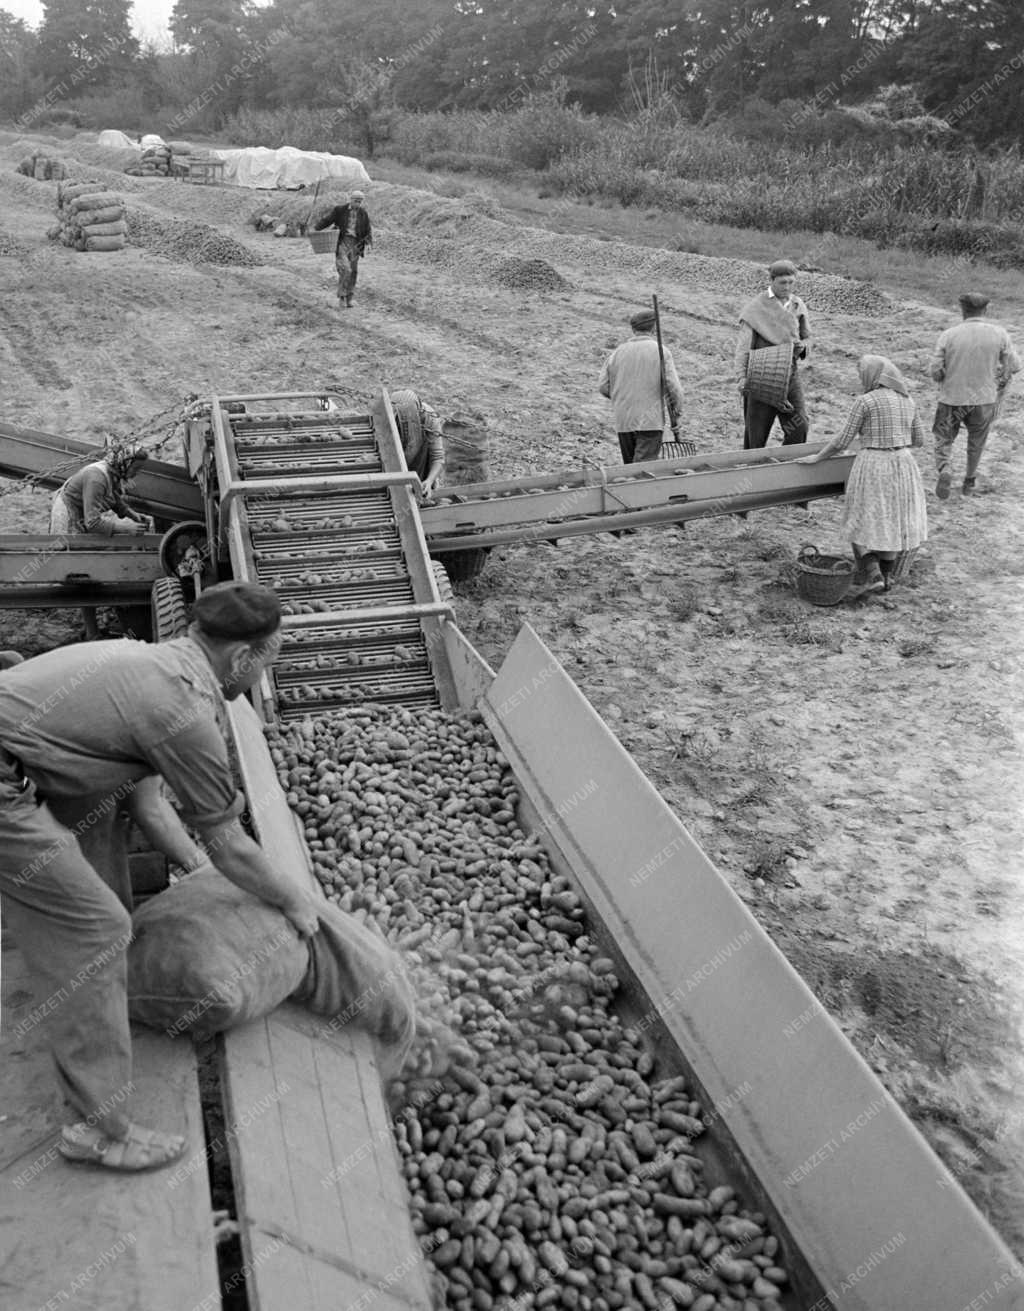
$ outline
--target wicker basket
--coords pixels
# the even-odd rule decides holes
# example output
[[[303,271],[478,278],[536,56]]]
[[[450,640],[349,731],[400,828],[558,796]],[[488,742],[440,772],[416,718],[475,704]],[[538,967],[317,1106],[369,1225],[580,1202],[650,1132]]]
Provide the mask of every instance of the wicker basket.
[[[796,562],[797,574],[797,589],[801,597],[811,603],[820,606],[833,606],[841,602],[850,590],[854,572],[854,562],[847,557],[823,554],[814,545],[806,544],[801,548]]]
[[[307,233],[308,240],[315,254],[327,254],[334,253],[337,243],[337,230],[332,228],[328,228],[318,231]]]
[[[747,360],[746,392],[752,398],[769,404],[782,413],[791,412],[792,406],[787,399],[793,365],[793,343],[789,342],[750,351]]]

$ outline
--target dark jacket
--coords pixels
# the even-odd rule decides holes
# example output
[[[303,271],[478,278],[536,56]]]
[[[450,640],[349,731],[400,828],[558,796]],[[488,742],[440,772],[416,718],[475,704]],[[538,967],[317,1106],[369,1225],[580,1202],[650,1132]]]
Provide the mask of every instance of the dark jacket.
[[[348,203],[333,208],[325,217],[315,224],[315,230],[321,230],[336,225],[339,230],[338,246],[348,226],[350,207]],[[357,253],[361,258],[365,253],[366,247],[372,244],[372,229],[369,217],[365,210],[361,208],[357,211],[355,227],[355,236],[357,244]]]

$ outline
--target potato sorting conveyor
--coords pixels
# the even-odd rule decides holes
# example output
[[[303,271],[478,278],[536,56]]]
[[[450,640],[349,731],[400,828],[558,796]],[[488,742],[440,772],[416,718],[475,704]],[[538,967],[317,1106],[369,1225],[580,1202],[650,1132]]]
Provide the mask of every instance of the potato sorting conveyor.
[[[211,430],[221,552],[226,547],[234,577],[261,581],[279,592],[285,615],[284,649],[264,689],[265,713],[286,720],[367,700],[413,707],[455,701],[441,643],[430,641],[436,625],[452,608],[442,600],[414,505],[419,479],[406,469],[391,403],[383,393],[371,414],[354,416],[313,409],[308,395],[222,398],[211,405]]]

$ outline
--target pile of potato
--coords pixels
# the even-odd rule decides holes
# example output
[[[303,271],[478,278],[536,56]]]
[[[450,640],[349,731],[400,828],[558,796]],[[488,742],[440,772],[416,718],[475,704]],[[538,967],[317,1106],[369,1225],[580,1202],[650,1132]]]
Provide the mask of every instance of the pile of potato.
[[[120,196],[107,190],[104,183],[95,181],[60,182],[58,189],[58,223],[50,229],[49,236],[65,245],[80,251],[115,251],[123,249],[126,244],[126,228],[124,204]]]
[[[756,1311],[777,1306],[787,1279],[763,1215],[745,1209],[731,1186],[709,1187],[693,1143],[705,1129],[704,1113],[681,1077],[662,1071],[617,1013],[615,966],[589,935],[583,907],[569,880],[553,873],[541,844],[517,826],[517,783],[479,714],[366,706],[267,729],[271,753],[290,804],[303,825],[314,868],[331,901],[379,928],[402,951],[417,983],[424,1017],[414,1062],[393,1090],[395,1135],[410,1193],[413,1224],[432,1268],[436,1305],[462,1311],[563,1307],[589,1311],[683,1307],[698,1311]]]

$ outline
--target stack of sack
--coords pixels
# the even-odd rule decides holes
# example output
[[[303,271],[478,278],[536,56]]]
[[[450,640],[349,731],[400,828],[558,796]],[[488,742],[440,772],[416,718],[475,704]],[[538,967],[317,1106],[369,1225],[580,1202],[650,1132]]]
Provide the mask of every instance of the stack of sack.
[[[123,171],[134,176],[186,176],[189,170],[187,161],[192,148],[185,142],[162,143],[150,146],[144,150],[138,162],[128,167]]]
[[[107,190],[102,182],[74,181],[61,183],[58,189],[58,224],[50,230],[50,237],[78,250],[91,252],[122,250],[127,243],[124,204],[120,196]]]
[[[65,166],[62,160],[50,157],[40,152],[24,158],[18,165],[16,170],[19,174],[39,180],[61,180],[65,178],[66,172]]]

